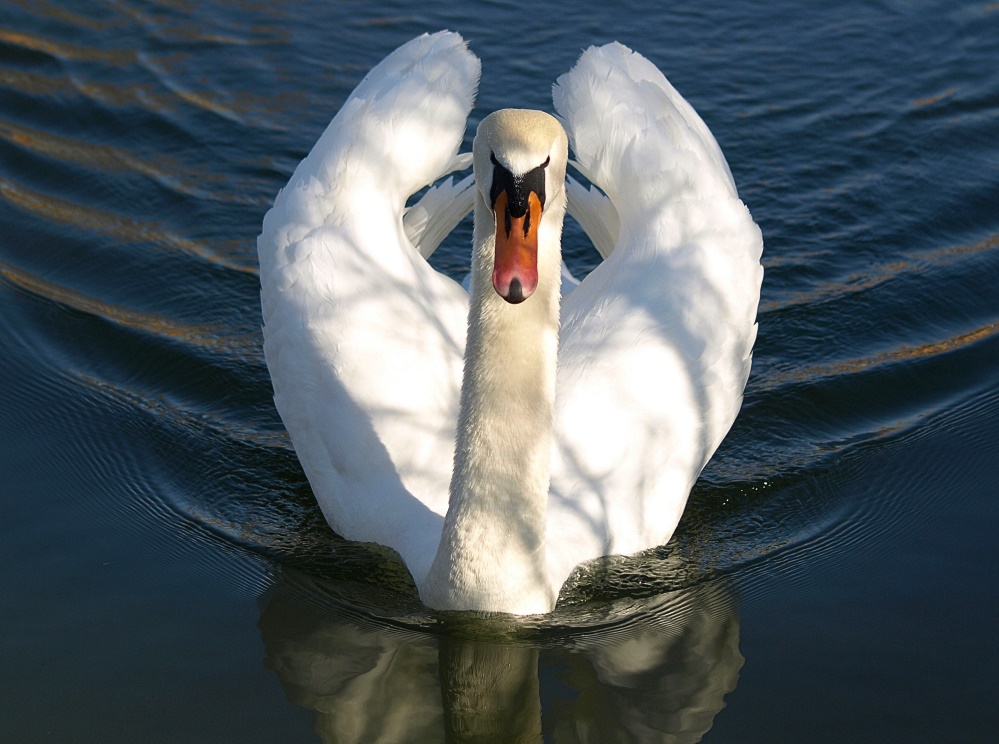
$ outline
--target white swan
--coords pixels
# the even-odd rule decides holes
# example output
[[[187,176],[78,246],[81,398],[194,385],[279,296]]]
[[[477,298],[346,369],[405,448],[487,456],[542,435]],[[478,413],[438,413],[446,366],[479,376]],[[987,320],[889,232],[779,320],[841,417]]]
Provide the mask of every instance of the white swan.
[[[318,500],[333,529],[348,539],[380,543],[399,551],[427,605],[437,608],[530,614],[550,611],[566,578],[578,563],[604,555],[633,553],[665,543],[673,533],[696,477],[734,421],[749,371],[762,272],[760,232],[738,196],[725,159],[705,124],[651,63],[617,43],[589,49],[553,89],[560,121],[540,112],[503,111],[482,120],[470,155],[457,155],[479,76],[479,63],[458,34],[443,32],[411,40],[374,68],[354,91],[268,212],[259,241],[266,358],[280,413]],[[471,298],[456,282],[432,269],[425,259],[474,204],[475,217]],[[565,278],[560,306],[560,240],[566,207],[606,259],[580,283]],[[404,205],[413,193],[470,163],[474,176],[434,186],[411,209]],[[578,162],[572,164],[603,193],[566,177],[567,132]]]

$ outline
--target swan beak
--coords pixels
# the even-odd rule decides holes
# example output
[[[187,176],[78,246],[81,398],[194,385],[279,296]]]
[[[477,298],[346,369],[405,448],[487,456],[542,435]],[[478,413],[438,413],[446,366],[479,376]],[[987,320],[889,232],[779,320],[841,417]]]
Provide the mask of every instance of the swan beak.
[[[496,292],[509,303],[518,305],[533,294],[538,284],[538,232],[543,208],[540,199],[533,191],[529,192],[525,214],[513,218],[509,209],[507,192],[503,191],[497,197],[493,206],[496,222],[494,270],[492,280]]]

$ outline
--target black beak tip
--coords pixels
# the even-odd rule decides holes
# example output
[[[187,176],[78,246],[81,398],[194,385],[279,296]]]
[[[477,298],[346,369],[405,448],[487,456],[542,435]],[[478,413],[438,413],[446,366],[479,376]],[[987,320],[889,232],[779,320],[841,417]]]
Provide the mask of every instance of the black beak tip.
[[[526,299],[521,282],[518,278],[514,278],[511,282],[508,292],[504,299],[511,304],[518,304],[522,302]]]

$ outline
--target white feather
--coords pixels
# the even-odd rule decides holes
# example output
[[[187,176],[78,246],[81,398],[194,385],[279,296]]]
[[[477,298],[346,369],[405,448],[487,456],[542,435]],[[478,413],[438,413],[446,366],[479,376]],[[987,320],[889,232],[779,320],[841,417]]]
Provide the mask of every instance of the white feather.
[[[276,402],[319,503],[332,527],[347,539],[376,542],[396,549],[420,584],[434,558],[448,505],[468,310],[468,295],[457,283],[431,269],[425,259],[471,207],[476,190],[469,178],[432,187],[408,212],[404,204],[414,192],[469,164],[458,152],[479,77],[479,63],[457,34],[442,32],[413,40],[391,54],[365,77],[274,202],[259,237],[265,346]],[[553,595],[579,562],[613,553],[629,554],[667,542],[673,532],[695,479],[731,425],[740,407],[751,358],[761,277],[762,236],[738,196],[725,159],[705,124],[651,63],[617,43],[587,50],[572,71],[558,79],[553,98],[583,174],[604,193],[567,181],[568,207],[606,259],[579,285],[563,271],[563,302],[557,364],[551,482],[547,508],[547,566]]]
[[[431,269],[407,238],[402,224],[407,197],[452,168],[477,86],[480,66],[458,35],[443,33],[417,38],[394,52],[365,77],[292,177],[266,217],[258,245],[261,267],[265,354],[275,388],[275,402],[323,511],[333,528],[349,539],[375,542],[396,548],[413,573],[429,570],[447,505],[467,311],[467,295],[455,282]]]
[[[559,79],[552,92],[583,174],[608,195],[619,224],[614,250],[563,303],[556,395],[556,437],[548,518],[551,574],[564,579],[578,562],[604,554],[629,554],[665,543],[672,535],[694,481],[734,421],[749,371],[762,272],[762,235],[738,197],[730,172],[715,140],[700,118],[650,62],[618,43],[587,50],[572,71]]]

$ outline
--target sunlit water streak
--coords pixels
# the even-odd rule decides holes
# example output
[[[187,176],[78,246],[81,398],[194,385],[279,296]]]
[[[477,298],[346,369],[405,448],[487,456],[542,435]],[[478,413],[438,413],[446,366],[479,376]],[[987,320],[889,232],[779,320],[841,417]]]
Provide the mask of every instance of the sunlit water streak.
[[[242,271],[253,273],[252,250],[234,261],[171,227],[36,190],[11,178],[2,184],[6,204],[57,231],[88,234],[131,249],[129,261],[153,262],[156,274],[134,265],[135,286],[107,280],[125,252],[85,247],[87,270],[68,274],[82,289],[61,285],[10,264],[4,277],[22,290],[109,324],[88,332],[90,346],[106,335],[105,349],[92,353],[94,367],[79,374],[79,386],[104,403],[144,411],[164,445],[159,454],[165,462],[182,462],[184,449],[209,454],[202,465],[217,487],[172,505],[190,520],[245,547],[272,552],[274,538],[281,544],[304,523],[322,532],[299,476],[299,523],[288,524],[279,500],[252,497],[262,482],[287,495],[288,452],[269,411],[259,414],[252,409],[267,408],[255,333],[222,318],[209,325],[190,325],[179,316],[176,295],[155,300],[157,287],[183,287],[200,318],[213,311],[203,296],[208,290],[180,279],[203,273],[198,264],[212,265],[211,293],[226,292],[214,279],[230,284],[229,294],[245,300],[255,281],[234,281]],[[951,338],[882,351],[864,359],[827,357],[867,334],[874,320],[891,319],[896,325],[872,337],[895,338],[916,330],[900,311],[907,303],[928,270],[945,289],[964,280],[969,271],[996,272],[993,236],[966,247],[923,248],[916,255],[790,295],[782,294],[780,276],[762,307],[760,355],[766,357],[768,339],[792,339],[795,345],[782,357],[795,365],[768,367],[768,359],[759,359],[744,414],[730,440],[745,446],[733,457],[728,446],[706,475],[713,503],[724,503],[747,489],[780,503],[782,490],[817,473],[830,454],[914,425],[910,414],[934,409],[934,400],[964,389],[950,369],[983,369],[952,354],[969,345],[971,354],[993,334],[994,322]],[[58,169],[96,173],[106,181],[124,174],[144,177],[182,197],[258,207],[267,202],[232,190],[233,182],[190,162],[153,165],[142,155],[104,143],[87,142],[13,123],[1,130],[6,140],[30,156],[56,162]],[[168,121],[184,107],[245,124],[243,116],[198,94],[187,94],[172,78],[177,71],[151,62],[147,54],[140,68],[167,90],[151,97],[126,89],[111,96],[75,73],[72,84],[79,93],[115,107],[138,104]],[[802,520],[800,536],[783,523],[771,529],[706,531],[703,542],[726,544],[725,557],[704,568],[708,572],[736,570],[743,557],[765,555],[772,545],[808,540],[815,529],[835,530],[835,521],[820,529],[812,518]],[[2,40],[25,56],[40,55],[61,65],[100,65],[106,74],[132,68],[138,58],[128,50],[89,48],[80,44],[10,32]],[[966,309],[949,300],[932,313],[940,291],[922,306],[921,330],[950,325],[987,304],[971,293],[959,295]],[[655,562],[644,562],[635,579],[647,591],[662,590],[686,571],[668,570],[652,580],[642,572],[657,571]],[[751,465],[743,480],[716,483],[712,472],[723,469],[730,458]],[[904,360],[947,354],[945,374],[931,375]],[[872,410],[863,390],[888,391],[904,378],[905,393],[896,404],[882,398]],[[242,44],[238,39],[181,34],[175,40],[182,46]],[[274,436],[281,468],[273,475],[260,465],[259,452],[274,451]],[[464,265],[460,247],[452,246],[441,261],[457,273]],[[825,354],[816,367],[802,369],[798,349]],[[156,38],[169,34],[142,13],[134,17]],[[952,95],[915,100],[917,109],[946,104]],[[13,78],[29,96],[51,88]],[[133,308],[137,300],[167,311],[159,314]],[[70,185],[59,190],[93,199],[87,190]],[[119,297],[127,304],[109,303],[91,292]],[[566,244],[579,245],[581,236],[570,228]],[[248,361],[254,368],[249,376],[235,367]],[[225,483],[243,490],[237,503]],[[771,271],[783,265],[779,253],[767,267]],[[912,393],[926,380],[923,402]],[[628,585],[628,571],[616,576],[617,585]],[[842,338],[841,344],[815,343],[817,339]],[[815,257],[798,267],[813,273]],[[777,480],[780,471],[792,473],[790,482]],[[166,477],[184,482],[183,469]],[[753,502],[753,519],[759,521],[760,504]],[[951,388],[940,389],[937,379],[947,379]],[[192,361],[205,372],[191,375]],[[70,359],[79,360],[80,352],[66,351]],[[681,530],[679,545],[691,539]],[[815,110],[808,116],[824,121]],[[187,494],[183,487],[166,490]],[[133,359],[145,360],[138,370]]]

